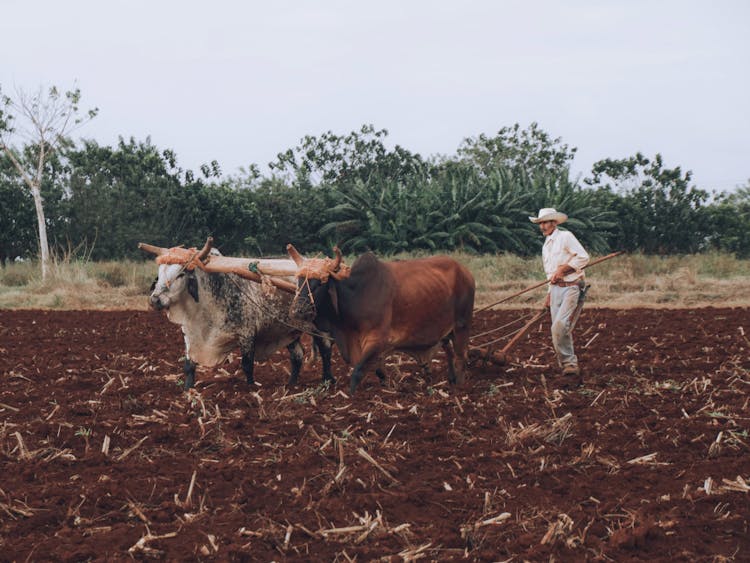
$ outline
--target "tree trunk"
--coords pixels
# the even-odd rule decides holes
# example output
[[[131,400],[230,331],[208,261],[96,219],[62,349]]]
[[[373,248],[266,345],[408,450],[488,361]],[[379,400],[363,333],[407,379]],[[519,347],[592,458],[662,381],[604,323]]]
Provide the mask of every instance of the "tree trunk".
[[[42,273],[42,282],[46,281],[48,272],[49,254],[49,249],[47,237],[46,224],[42,198],[39,185],[35,185],[30,189],[34,200],[36,211],[38,227],[40,254]]]

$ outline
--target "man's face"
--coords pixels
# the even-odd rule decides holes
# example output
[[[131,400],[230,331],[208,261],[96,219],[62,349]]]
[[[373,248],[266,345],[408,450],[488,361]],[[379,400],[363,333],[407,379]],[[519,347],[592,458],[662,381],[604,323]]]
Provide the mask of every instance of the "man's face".
[[[543,221],[539,223],[540,230],[545,237],[550,235],[556,227],[557,223],[556,221],[551,220],[549,221]]]

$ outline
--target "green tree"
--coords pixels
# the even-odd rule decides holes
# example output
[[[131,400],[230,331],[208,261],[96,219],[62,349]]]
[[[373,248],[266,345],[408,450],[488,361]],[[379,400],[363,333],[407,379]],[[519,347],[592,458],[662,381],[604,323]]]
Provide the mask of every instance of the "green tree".
[[[738,188],[735,192],[718,194],[713,203],[706,208],[709,217],[710,231],[707,242],[710,247],[721,251],[730,252],[741,258],[750,258],[750,179],[746,185]]]
[[[596,190],[584,188],[569,179],[567,175],[550,174],[546,175],[541,174],[529,179],[530,187],[524,190],[532,194],[528,216],[535,216],[538,210],[545,207],[552,207],[565,213],[570,218],[561,228],[571,230],[585,247],[590,251],[598,253],[607,253],[611,246],[610,242],[617,225],[616,221],[617,213],[610,208],[601,204],[601,199]],[[528,221],[527,226],[536,234],[535,249],[540,252],[544,239],[539,236],[538,227]]]
[[[522,130],[518,122],[510,127],[502,127],[495,136],[481,135],[464,139],[457,152],[459,159],[471,163],[486,174],[499,168],[508,168],[516,174],[523,173],[533,176],[539,173],[547,175],[566,175],[577,150],[575,147],[570,147],[562,142],[561,137],[553,138],[534,122],[527,128]]]
[[[364,125],[358,130],[342,136],[329,131],[319,136],[305,136],[297,147],[278,154],[276,161],[269,164],[270,168],[288,181],[317,185],[323,182],[333,183],[358,179],[365,180],[374,173],[382,178],[398,179],[420,171],[426,165],[420,156],[397,145],[394,149],[390,150],[384,144],[389,132],[384,129],[376,130],[373,125]]]
[[[5,154],[0,153],[0,207],[0,264],[4,265],[17,257],[28,257],[30,242],[33,246],[37,235],[34,226],[34,203],[30,191],[24,188],[22,181],[19,177],[13,164]]]
[[[585,183],[620,195],[621,199],[611,201],[618,216],[619,234],[616,238],[616,246],[629,250],[640,250],[646,253],[660,254],[697,252],[705,246],[707,233],[706,215],[703,205],[708,198],[708,193],[690,184],[692,173],[688,171],[683,173],[680,167],[666,168],[660,153],[650,160],[638,152],[635,156],[619,160],[607,159],[596,162],[592,169],[592,177],[586,179]]]
[[[67,151],[69,174],[68,180],[66,237],[73,243],[90,247],[93,259],[109,259],[143,256],[137,249],[137,242],[145,241],[163,246],[179,244],[199,244],[213,233],[224,251],[242,249],[244,237],[237,226],[252,223],[251,209],[233,189],[221,184],[209,184],[177,166],[176,157],[171,150],[159,150],[148,139],[144,142],[126,141],[121,138],[115,148],[99,145],[94,141],[85,141],[80,149]]]
[[[395,179],[372,176],[366,181],[359,179],[348,184],[337,185],[332,192],[339,203],[330,209],[329,216],[331,220],[321,229],[321,235],[335,238],[343,248],[353,251],[372,250],[388,254],[412,250],[438,251],[443,250],[495,251],[524,248],[524,237],[528,237],[528,230],[513,218],[521,212],[526,196],[515,190],[511,175],[496,172],[487,178],[472,167],[460,162],[446,161],[428,172]]]
[[[321,240],[317,233],[324,223],[327,210],[334,205],[329,187],[325,184],[315,187],[305,182],[288,185],[279,177],[263,178],[249,190],[241,190],[251,201],[257,217],[255,227],[246,231],[245,242],[264,254],[277,255],[286,255],[286,244],[293,243],[296,247],[309,252],[330,249],[327,240]]]

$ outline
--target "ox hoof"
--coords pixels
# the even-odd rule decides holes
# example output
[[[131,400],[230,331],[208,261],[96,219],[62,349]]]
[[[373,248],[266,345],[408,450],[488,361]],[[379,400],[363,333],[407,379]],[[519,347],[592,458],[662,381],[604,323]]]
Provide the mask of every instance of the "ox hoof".
[[[468,351],[468,361],[470,365],[472,365],[480,362],[489,363],[500,366],[506,365],[508,363],[506,354],[503,352],[498,350],[493,352],[483,348],[473,348]]]

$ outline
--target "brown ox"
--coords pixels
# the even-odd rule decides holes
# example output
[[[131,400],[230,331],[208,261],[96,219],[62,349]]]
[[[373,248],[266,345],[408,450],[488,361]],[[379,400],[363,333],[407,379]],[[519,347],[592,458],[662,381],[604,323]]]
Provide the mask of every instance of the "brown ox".
[[[390,351],[400,351],[415,356],[425,370],[437,346],[441,344],[448,358],[448,378],[451,383],[463,383],[473,311],[475,284],[472,274],[463,266],[449,257],[441,256],[413,260],[386,262],[380,261],[371,252],[360,256],[350,269],[341,264],[341,252],[335,247],[336,259],[304,259],[291,244],[286,248],[298,267],[297,275],[298,289],[291,306],[291,316],[316,323],[317,329],[332,333],[343,359],[354,366],[351,376],[350,391],[354,393],[366,370],[373,365],[382,382],[384,375],[380,359]]]

